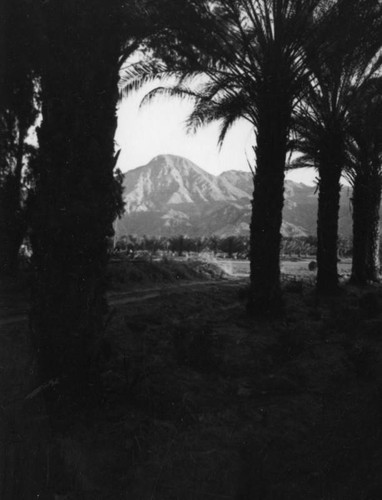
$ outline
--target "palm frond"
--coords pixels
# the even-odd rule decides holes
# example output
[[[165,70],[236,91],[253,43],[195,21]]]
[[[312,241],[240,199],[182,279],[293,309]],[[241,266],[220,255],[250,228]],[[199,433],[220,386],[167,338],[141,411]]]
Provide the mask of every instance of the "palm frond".
[[[221,149],[223,145],[225,139],[228,132],[237,120],[242,117],[234,113],[225,116],[223,120],[221,125],[218,139],[218,143],[219,149]]]
[[[304,154],[294,159],[289,162],[286,167],[286,170],[292,170],[304,168],[316,168],[316,164],[314,160],[310,155]]]
[[[247,117],[248,104],[245,96],[241,93],[223,93],[214,100],[209,98],[208,94],[199,96],[195,104],[193,111],[187,120],[186,124],[188,132],[194,132],[199,128],[208,124],[214,121],[222,121],[218,142],[219,146],[223,142],[227,132],[236,120]]]
[[[173,68],[169,68],[163,63],[159,61],[142,61],[124,67],[120,74],[119,89],[121,99],[122,98],[127,96],[131,91],[139,89],[146,83],[151,82],[156,80],[175,79],[185,82],[187,79],[191,81],[203,75],[203,71],[185,71],[181,69]]]
[[[189,88],[179,86],[169,87],[160,86],[155,88],[150,91],[145,95],[140,103],[140,108],[151,103],[156,99],[163,97],[170,98],[189,99],[194,100],[201,96],[196,92]]]

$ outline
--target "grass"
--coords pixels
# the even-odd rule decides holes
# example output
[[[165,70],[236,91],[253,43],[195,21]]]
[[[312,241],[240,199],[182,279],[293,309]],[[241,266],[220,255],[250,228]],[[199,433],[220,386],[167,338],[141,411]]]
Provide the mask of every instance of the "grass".
[[[199,260],[191,260],[185,261],[165,258],[159,261],[155,261],[143,260],[137,261],[125,259],[120,259],[112,261],[109,267],[107,278],[108,288],[116,291],[139,285],[146,285],[172,283],[182,281],[220,279],[226,276],[225,272],[216,263]]]
[[[69,495],[61,498],[157,500],[208,500],[213,499],[250,500],[366,500],[382,498],[382,336],[382,291],[379,286],[361,290],[344,284],[342,294],[329,300],[318,299],[309,280],[301,281],[287,277],[284,283],[287,315],[280,320],[271,322],[250,321],[244,312],[242,284],[228,286],[213,281],[207,287],[183,288],[154,299],[119,306],[108,328],[107,336],[112,348],[112,356],[103,369],[104,398],[102,404],[86,421],[80,420],[64,434],[51,436],[32,423],[45,415],[37,401],[17,406],[24,410],[22,423],[16,423],[16,429],[24,429],[21,453],[29,457],[25,443],[44,437],[39,463],[43,471],[42,490]],[[28,380],[28,347],[21,334],[0,336],[3,350],[0,355],[8,401],[26,391]],[[50,452],[52,481],[46,481],[46,449]]]

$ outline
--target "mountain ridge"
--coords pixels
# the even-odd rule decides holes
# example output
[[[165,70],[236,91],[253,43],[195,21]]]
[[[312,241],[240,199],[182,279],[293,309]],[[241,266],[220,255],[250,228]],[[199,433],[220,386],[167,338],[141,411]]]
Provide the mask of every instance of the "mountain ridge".
[[[159,236],[172,236],[180,234],[187,236],[207,236],[213,234],[224,236],[248,234],[251,214],[251,202],[253,191],[253,180],[251,172],[229,170],[216,175],[207,172],[188,159],[174,155],[163,154],[155,157],[149,162],[125,173],[123,184],[123,197],[125,204],[125,213],[116,224],[117,237],[128,234]],[[283,223],[281,231],[284,236],[301,236],[314,235],[316,230],[317,208],[317,197],[314,187],[288,180],[285,183],[285,204],[283,212]],[[350,210],[346,210],[346,197],[342,196],[340,215],[340,232],[347,237],[350,233],[351,225]]]

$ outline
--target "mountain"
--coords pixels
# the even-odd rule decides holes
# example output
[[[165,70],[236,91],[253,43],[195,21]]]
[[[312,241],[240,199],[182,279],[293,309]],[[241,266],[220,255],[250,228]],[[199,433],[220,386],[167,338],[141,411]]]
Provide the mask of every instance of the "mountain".
[[[117,237],[127,234],[169,236],[182,234],[190,236],[204,236],[214,234],[221,236],[248,234],[250,221],[253,186],[252,174],[248,172],[231,170],[215,176],[206,172],[188,159],[173,155],[160,155],[151,160],[148,164],[127,172],[124,176],[124,191],[125,213],[121,219],[116,222]],[[304,236],[316,233],[317,199],[314,187],[289,181],[285,182],[285,203],[282,230],[283,236]],[[340,223],[340,232],[345,235],[350,234],[351,224],[350,212],[348,206],[349,202],[344,195],[341,202]]]
[[[223,179],[246,193],[252,199],[253,189],[252,174],[248,172],[244,171],[240,171],[230,170],[231,171],[226,171],[219,175],[219,178]]]
[[[216,177],[206,172],[189,160],[173,155],[161,155],[156,157],[148,164],[125,173],[124,188],[124,200],[126,204],[126,212],[156,211],[167,210],[169,206],[178,206],[182,204],[198,204],[222,202],[229,202],[248,197],[246,192],[235,186],[224,177]]]

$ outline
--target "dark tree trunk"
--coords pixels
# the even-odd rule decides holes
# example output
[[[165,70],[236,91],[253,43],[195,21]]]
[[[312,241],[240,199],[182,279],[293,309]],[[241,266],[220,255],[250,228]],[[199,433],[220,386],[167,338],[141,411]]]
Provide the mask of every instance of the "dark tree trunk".
[[[360,285],[364,285],[369,281],[378,281],[380,264],[379,257],[379,242],[380,234],[379,227],[380,217],[379,212],[381,200],[381,176],[375,173],[366,170],[356,174],[353,189],[353,255],[351,281],[355,284]]]
[[[9,173],[0,192],[0,275],[13,275],[17,274],[18,268],[18,256],[20,247],[26,232],[26,216],[22,198],[22,173],[24,154],[24,145],[26,134],[26,130],[22,127],[20,127],[15,163],[15,168],[13,172]]]
[[[112,234],[112,226],[120,201],[113,174],[114,162],[114,135],[116,127],[116,116],[119,43],[109,10],[109,3],[98,0],[91,2],[69,0],[61,3],[45,3],[46,39],[42,77],[43,120],[39,132],[39,156],[35,163],[36,189],[33,211],[32,231],[33,260],[36,273],[31,321],[33,338],[38,354],[42,379],[58,381],[52,394],[55,401],[70,398],[77,403],[88,398],[90,380],[96,373],[96,360],[97,345],[103,333],[104,316],[107,309],[104,293],[107,258],[107,237]]]
[[[279,105],[276,98],[280,92],[271,92],[272,98],[262,100],[263,105],[259,113],[256,156],[257,165],[254,180],[254,191],[252,205],[252,213],[250,231],[250,292],[247,307],[248,312],[253,315],[279,315],[282,311],[282,303],[280,283],[280,257],[282,213],[284,198],[284,175],[287,145],[288,128],[290,113]]]
[[[341,154],[335,152],[340,149],[341,143],[333,142],[333,146],[328,149],[328,154],[323,157],[319,166],[319,173],[320,179],[319,186],[318,209],[317,234],[317,290],[323,294],[336,292],[338,288],[337,254],[338,234],[338,224],[341,184],[340,183],[342,168]]]
[[[0,238],[0,275],[7,276],[15,276],[18,271],[18,257],[19,251],[25,232],[25,220],[24,213],[20,206],[19,191],[9,184],[14,184],[14,179],[9,179],[5,188],[0,193],[1,198],[2,196],[0,211],[1,211],[0,218],[1,233]]]

